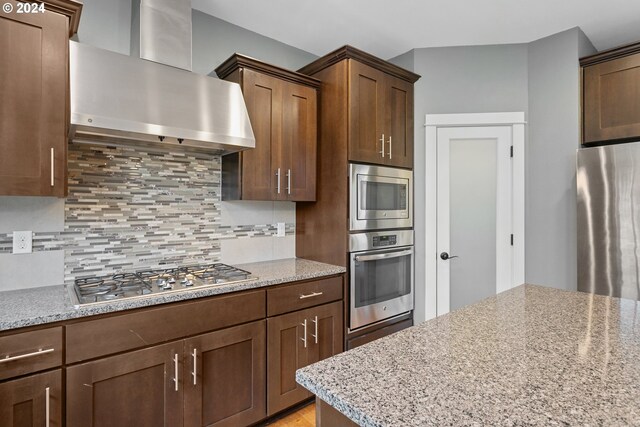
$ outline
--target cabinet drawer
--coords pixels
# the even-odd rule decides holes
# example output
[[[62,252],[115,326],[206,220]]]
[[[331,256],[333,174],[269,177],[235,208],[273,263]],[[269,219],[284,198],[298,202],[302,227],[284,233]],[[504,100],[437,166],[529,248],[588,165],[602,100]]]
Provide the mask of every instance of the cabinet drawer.
[[[267,316],[273,316],[310,307],[342,299],[343,297],[343,276],[330,278],[283,286],[267,290]]]
[[[41,330],[26,332],[0,337],[0,380],[60,366],[62,362],[62,327],[55,327]]]
[[[72,324],[66,327],[66,363],[73,363],[119,352],[161,343],[260,319],[265,318],[265,290],[260,290],[184,303],[179,303],[157,308],[148,308],[129,314],[124,314]]]

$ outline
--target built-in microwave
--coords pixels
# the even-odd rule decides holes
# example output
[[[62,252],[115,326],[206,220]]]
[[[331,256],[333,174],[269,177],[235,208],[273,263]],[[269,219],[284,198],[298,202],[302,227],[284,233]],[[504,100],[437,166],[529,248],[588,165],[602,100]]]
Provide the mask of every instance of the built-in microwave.
[[[351,163],[350,168],[350,231],[374,230],[403,228],[412,228],[413,192],[412,171],[404,169]]]

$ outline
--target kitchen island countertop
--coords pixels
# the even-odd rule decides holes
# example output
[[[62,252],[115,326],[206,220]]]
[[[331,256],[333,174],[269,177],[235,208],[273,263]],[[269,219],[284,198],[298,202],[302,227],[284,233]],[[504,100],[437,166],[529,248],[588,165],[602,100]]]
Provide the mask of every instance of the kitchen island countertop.
[[[297,372],[297,381],[334,408],[360,426],[503,425],[640,425],[640,302],[523,284],[503,293],[302,369]]]
[[[67,287],[63,285],[50,286],[21,290],[16,290],[0,292],[0,331],[73,319],[155,305],[218,295],[297,281],[317,278],[344,273],[346,268],[303,259],[294,258],[287,259],[234,265],[250,272],[258,279],[248,282],[224,284],[206,287],[193,288],[178,292],[154,294],[147,297],[117,300],[75,308],[71,301]]]

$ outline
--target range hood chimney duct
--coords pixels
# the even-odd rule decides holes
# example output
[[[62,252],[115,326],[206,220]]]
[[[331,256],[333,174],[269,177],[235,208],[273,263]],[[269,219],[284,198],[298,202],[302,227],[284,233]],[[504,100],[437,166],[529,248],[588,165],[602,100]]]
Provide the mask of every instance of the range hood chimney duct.
[[[140,58],[187,70],[192,72],[192,15],[191,0],[140,0]]]

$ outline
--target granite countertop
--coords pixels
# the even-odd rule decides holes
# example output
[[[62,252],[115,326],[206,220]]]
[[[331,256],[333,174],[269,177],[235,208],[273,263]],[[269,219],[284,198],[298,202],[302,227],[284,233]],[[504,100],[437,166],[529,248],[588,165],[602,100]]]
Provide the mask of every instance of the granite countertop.
[[[346,268],[302,259],[286,259],[280,260],[234,265],[250,272],[259,279],[248,282],[189,289],[184,291],[164,294],[156,294],[143,298],[114,301],[77,308],[73,307],[67,288],[63,285],[50,286],[23,290],[17,290],[0,292],[0,331],[48,323],[137,308],[210,296],[292,282],[344,273]]]
[[[495,425],[640,425],[640,302],[529,285],[523,285],[496,296],[299,370],[296,377],[299,383],[361,426]]]

